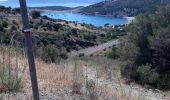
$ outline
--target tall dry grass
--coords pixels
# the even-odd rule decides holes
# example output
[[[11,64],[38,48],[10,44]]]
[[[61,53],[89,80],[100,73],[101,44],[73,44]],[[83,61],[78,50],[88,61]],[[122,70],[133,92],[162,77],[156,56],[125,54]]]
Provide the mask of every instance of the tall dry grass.
[[[22,86],[22,81],[24,70],[25,67],[20,68],[22,67],[20,66],[22,66],[20,62],[19,64],[19,58],[17,50],[11,46],[2,46],[1,44],[0,49],[0,92],[12,91],[16,91],[20,89]]]
[[[127,88],[123,83],[121,78],[117,70],[110,69],[109,64],[105,61],[104,60],[104,64],[95,64],[95,62],[92,63],[88,61],[77,60],[69,61],[69,60],[65,62],[59,64],[51,63],[46,63],[41,60],[36,58],[35,60],[37,72],[37,75],[39,90],[42,91],[50,92],[54,90],[60,90],[66,88],[71,90],[71,93],[75,94],[83,95],[85,99],[90,100],[145,100],[145,99],[142,92],[136,94],[134,93],[132,88],[128,87],[128,89],[125,88]],[[18,88],[14,90],[19,90],[25,93],[27,98],[31,98],[32,96],[31,85],[29,73],[29,70],[25,53],[21,54],[21,55],[16,52],[7,52],[9,48],[5,48],[3,52],[1,50],[0,55],[0,64],[5,66],[2,66],[1,69],[2,73],[4,69],[8,69],[7,73],[16,77],[8,79],[8,84],[12,85],[11,84],[11,82],[16,82],[12,80],[14,79],[21,78],[21,80]],[[0,87],[1,92],[2,91],[9,91],[10,89],[5,89],[2,83]],[[85,89],[84,94],[82,91],[83,86]],[[102,71],[102,65],[106,65],[105,66]],[[100,58],[100,63],[102,63],[101,60]],[[86,72],[88,73],[83,73]],[[93,74],[95,75],[90,75]]]

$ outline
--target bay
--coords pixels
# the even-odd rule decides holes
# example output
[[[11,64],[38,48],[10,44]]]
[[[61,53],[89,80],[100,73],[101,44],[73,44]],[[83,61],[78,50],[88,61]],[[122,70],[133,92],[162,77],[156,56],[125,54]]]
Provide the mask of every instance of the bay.
[[[64,12],[47,12],[49,11],[41,13],[42,16],[46,15],[47,16],[50,18],[56,19],[60,19],[68,21],[74,21],[78,23],[82,23],[91,24],[95,26],[104,26],[106,24],[115,25],[119,25],[126,24],[128,23],[128,19],[124,18],[115,18],[111,16],[96,16],[86,15],[82,15],[78,13]]]

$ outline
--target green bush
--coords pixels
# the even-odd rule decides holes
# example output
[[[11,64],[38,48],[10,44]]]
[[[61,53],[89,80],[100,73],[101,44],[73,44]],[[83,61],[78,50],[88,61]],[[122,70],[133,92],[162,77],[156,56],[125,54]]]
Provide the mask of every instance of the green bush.
[[[10,29],[10,31],[17,31],[17,30],[16,26],[12,25]]]
[[[159,81],[157,83],[157,87],[162,89],[166,90],[170,89],[170,72],[167,73],[161,74],[160,73]]]
[[[71,32],[71,34],[75,36],[76,37],[78,37],[78,30],[76,29],[72,29]]]
[[[37,25],[33,25],[34,30],[35,29],[38,29],[39,28],[39,24],[35,24]]]
[[[64,59],[68,59],[68,56],[66,52],[61,52],[59,56],[60,58]]]
[[[5,71],[0,73],[0,87],[3,88],[4,92],[7,91],[15,91],[19,90],[19,89],[21,86],[22,77],[17,75],[19,73],[12,73],[11,71],[9,75],[9,71],[5,70]]]
[[[80,53],[79,56],[80,57],[84,57],[86,55],[84,53]]]
[[[48,19],[48,17],[46,15],[41,18],[45,19]]]
[[[152,65],[141,65],[143,66],[139,66],[136,71],[137,71],[136,74],[138,74],[134,76],[137,76],[139,83],[140,81],[143,85],[147,83],[150,83],[150,80],[153,81],[153,78],[157,76],[154,76],[150,78],[151,66]],[[155,79],[157,79],[156,77]]]
[[[123,76],[130,76],[127,78],[130,78],[144,85],[144,84],[148,84],[155,87],[163,89],[170,89],[170,63],[169,65],[170,57],[170,40],[169,42],[170,36],[170,27],[169,29],[170,22],[169,17],[170,13],[169,8],[170,10],[170,6],[167,6],[160,9],[157,13],[153,15],[145,14],[138,16],[136,18],[133,22],[126,27],[126,29],[128,32],[128,36],[122,41],[120,45],[121,57],[125,64],[122,68],[121,71]]]
[[[5,20],[4,22],[3,20],[2,25],[4,28],[8,28],[8,24]]]
[[[119,55],[118,48],[115,46],[113,46],[112,49],[113,50],[105,55],[109,58],[116,59],[120,57]]]
[[[35,19],[40,17],[41,16],[39,11],[32,11],[32,18]]]
[[[98,98],[97,94],[95,90],[96,84],[94,80],[87,80],[86,83],[86,88],[88,92],[88,96],[89,100],[98,100]]]
[[[62,25],[60,24],[54,24],[53,29],[54,27],[54,31],[58,32],[61,27],[62,29]]]
[[[45,52],[44,60],[48,62],[52,61],[50,62],[56,62],[59,56],[60,52],[57,48],[51,45],[49,45],[45,47],[45,49],[44,54]]]
[[[68,20],[67,22],[66,20],[65,24],[69,24]]]
[[[5,44],[9,44],[11,40],[11,36],[10,38],[9,34],[3,33],[0,32],[0,41]]]
[[[5,30],[4,29],[2,25],[0,23],[0,30],[1,32]]]

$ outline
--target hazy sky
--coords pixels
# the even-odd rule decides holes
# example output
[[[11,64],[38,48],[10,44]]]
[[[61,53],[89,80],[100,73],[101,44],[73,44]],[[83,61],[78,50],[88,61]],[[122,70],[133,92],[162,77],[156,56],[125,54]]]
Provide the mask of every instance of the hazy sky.
[[[67,6],[72,7],[81,6],[85,6],[99,2],[104,1],[102,0],[27,0],[28,7],[29,6],[56,6],[54,5],[59,6]],[[18,7],[19,6],[18,2],[20,1],[18,0],[0,0],[0,5],[10,6],[14,7]]]

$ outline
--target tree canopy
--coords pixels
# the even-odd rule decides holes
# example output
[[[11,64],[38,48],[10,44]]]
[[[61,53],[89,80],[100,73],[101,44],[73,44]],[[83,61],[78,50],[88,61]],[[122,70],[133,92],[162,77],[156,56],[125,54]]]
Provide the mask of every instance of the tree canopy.
[[[169,89],[170,87],[170,17],[169,19],[170,13],[170,6],[165,6],[167,7],[160,7],[156,14],[142,14],[136,17],[136,18],[132,23],[127,26],[128,35],[124,41],[122,43],[120,47],[122,51],[121,53],[121,57],[126,63],[124,67],[122,69],[122,74],[129,77],[129,78],[133,79],[138,82],[143,84],[147,84],[160,88],[165,89]]]

